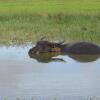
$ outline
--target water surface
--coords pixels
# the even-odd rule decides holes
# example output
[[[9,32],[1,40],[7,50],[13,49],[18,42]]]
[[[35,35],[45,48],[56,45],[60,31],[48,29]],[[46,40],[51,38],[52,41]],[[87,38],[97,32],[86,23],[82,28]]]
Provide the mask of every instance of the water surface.
[[[39,59],[40,57],[35,58],[37,57],[32,58],[28,55],[28,51],[31,47],[31,45],[28,45],[24,46],[0,46],[0,95],[1,99],[0,100],[3,100],[3,98],[7,98],[7,100],[16,100],[16,98],[27,98],[24,100],[30,100],[33,96],[36,100],[42,98],[50,98],[47,100],[53,100],[55,97],[59,99],[59,98],[63,98],[65,100],[65,98],[70,98],[67,100],[88,100],[85,98],[92,97],[99,97],[100,95],[100,60],[98,56],[94,57],[85,57],[85,59],[81,57],[76,56],[60,55],[56,55],[52,60],[48,58],[48,56],[44,56]],[[92,59],[87,59],[89,58],[94,58]],[[43,58],[47,57],[46,59]]]

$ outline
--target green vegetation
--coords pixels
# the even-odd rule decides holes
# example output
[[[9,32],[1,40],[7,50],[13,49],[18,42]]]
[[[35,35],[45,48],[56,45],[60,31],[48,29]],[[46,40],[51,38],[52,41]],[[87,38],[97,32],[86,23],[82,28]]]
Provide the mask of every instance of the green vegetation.
[[[64,13],[69,12],[69,13],[73,12],[71,13],[75,12],[79,12],[83,11],[87,12],[92,11],[98,11],[96,12],[100,11],[100,1],[98,0],[0,0],[0,12],[5,13],[9,13],[7,14],[12,13],[34,13],[32,12],[37,13],[44,13],[42,12],[47,13],[45,12],[49,13],[53,13],[66,12]]]
[[[53,40],[66,40],[66,42],[81,41],[85,40],[86,41],[90,41],[98,43],[100,43],[99,36],[100,38],[100,4],[99,0],[58,0],[60,1],[56,0],[0,0],[0,43],[2,44],[7,43],[5,44],[16,43],[35,42],[36,40],[41,38],[42,36],[46,36],[48,39]]]

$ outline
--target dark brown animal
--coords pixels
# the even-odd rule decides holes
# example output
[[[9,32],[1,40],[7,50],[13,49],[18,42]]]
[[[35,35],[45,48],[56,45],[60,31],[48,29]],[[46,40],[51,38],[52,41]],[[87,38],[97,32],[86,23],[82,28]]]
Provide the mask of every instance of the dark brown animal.
[[[69,42],[69,44],[65,44],[62,42],[57,43],[55,42],[44,41],[40,40],[42,41],[38,41],[35,47],[31,48],[29,51],[29,53],[34,54],[35,52],[35,54],[51,52],[58,52],[62,53],[75,54],[84,55],[82,54],[87,55],[88,54],[89,55],[93,55],[100,54],[100,47],[99,46],[92,43],[86,42],[79,42],[70,44]]]

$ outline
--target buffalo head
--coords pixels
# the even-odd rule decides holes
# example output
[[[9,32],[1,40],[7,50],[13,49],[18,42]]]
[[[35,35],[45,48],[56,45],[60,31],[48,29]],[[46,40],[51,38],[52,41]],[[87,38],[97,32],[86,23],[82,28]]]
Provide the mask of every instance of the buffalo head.
[[[58,43],[46,41],[41,40],[37,42],[35,46],[36,47],[31,48],[29,51],[30,53],[34,53],[37,54],[42,53],[55,52],[60,52],[61,48],[59,47],[62,45],[63,41]]]

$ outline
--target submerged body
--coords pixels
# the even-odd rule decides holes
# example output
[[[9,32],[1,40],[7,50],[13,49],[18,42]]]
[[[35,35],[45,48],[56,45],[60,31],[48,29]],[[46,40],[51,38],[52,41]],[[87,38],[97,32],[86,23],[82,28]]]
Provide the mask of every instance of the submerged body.
[[[92,43],[86,42],[79,42],[70,44],[69,42],[69,44],[55,43],[50,42],[46,41],[41,41],[37,42],[36,46],[30,49],[29,52],[30,54],[34,54],[35,52],[35,54],[42,53],[47,52],[45,53],[50,52],[58,52],[62,53],[77,54],[82,55],[82,54],[86,55],[87,54],[91,55],[100,54],[100,47]]]
[[[79,42],[77,43],[69,44],[65,45],[67,44],[63,45],[62,46],[62,52],[73,54],[91,54],[89,55],[94,54],[100,54],[100,47],[92,43],[86,42]]]

